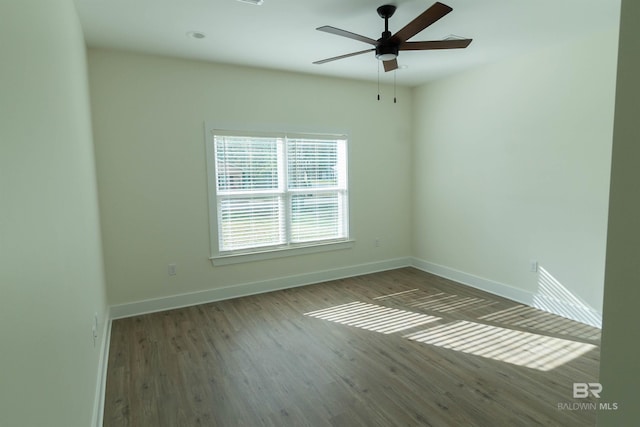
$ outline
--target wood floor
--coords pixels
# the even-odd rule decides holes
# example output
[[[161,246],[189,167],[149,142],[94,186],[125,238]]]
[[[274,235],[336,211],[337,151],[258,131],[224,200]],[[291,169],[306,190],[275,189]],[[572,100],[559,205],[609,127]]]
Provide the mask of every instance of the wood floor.
[[[407,268],[281,291],[113,321],[107,379],[104,426],[423,426],[595,426],[596,411],[575,409],[574,404],[595,403],[591,399],[572,399],[573,382],[597,382],[600,330],[502,299],[411,268]]]

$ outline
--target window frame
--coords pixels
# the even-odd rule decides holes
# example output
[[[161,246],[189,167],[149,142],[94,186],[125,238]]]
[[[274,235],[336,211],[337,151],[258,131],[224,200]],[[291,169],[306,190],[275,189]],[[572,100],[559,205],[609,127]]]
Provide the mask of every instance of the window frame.
[[[354,241],[351,237],[350,222],[349,165],[349,138],[347,133],[321,133],[257,130],[252,130],[205,125],[206,135],[206,161],[208,184],[209,211],[211,256],[209,258],[214,265],[222,265],[276,258],[335,250],[352,248]],[[219,205],[221,198],[230,197],[230,193],[218,195],[218,177],[216,169],[215,136],[233,136],[284,139],[282,146],[277,148],[278,156],[283,156],[283,164],[278,163],[278,170],[280,185],[278,190],[264,193],[278,194],[284,204],[283,212],[285,224],[285,242],[281,244],[259,247],[221,251],[219,241],[220,220],[219,215]],[[288,173],[287,156],[287,139],[338,140],[344,140],[345,169],[344,174],[344,187],[328,189],[316,188],[310,190],[287,188]],[[292,195],[300,192],[315,193],[324,193],[329,192],[339,194],[343,201],[342,212],[343,219],[344,237],[295,243],[291,243],[291,211],[290,213]]]

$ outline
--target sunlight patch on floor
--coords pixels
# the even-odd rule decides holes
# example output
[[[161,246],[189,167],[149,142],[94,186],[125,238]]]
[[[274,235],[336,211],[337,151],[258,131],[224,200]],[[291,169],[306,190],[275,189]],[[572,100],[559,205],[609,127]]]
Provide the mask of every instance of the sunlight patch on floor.
[[[422,343],[470,354],[543,371],[549,371],[590,351],[598,348],[595,345],[526,332],[467,321],[457,321],[406,335],[405,338]]]
[[[464,312],[469,313],[478,310],[483,310],[497,303],[495,301],[491,301],[476,297],[465,296],[461,296],[444,292],[426,292],[416,288],[391,294],[375,297],[374,300],[384,300],[391,301],[395,303],[422,310],[429,310],[443,312]]]
[[[439,320],[440,318],[419,313],[402,310],[357,301],[349,303],[307,313],[305,315],[342,324],[369,330],[385,334],[389,334],[415,327]]]
[[[373,298],[375,300],[390,299],[394,299],[402,295],[402,296],[406,296],[407,294],[411,294],[420,291],[417,288],[404,291],[403,291],[390,294],[387,294]]]
[[[479,317],[480,320],[491,322],[499,323],[503,325],[511,325],[519,327],[558,334],[568,335],[592,340],[596,340],[600,339],[600,329],[580,322],[558,316],[542,310],[522,305],[518,305],[512,307]]]

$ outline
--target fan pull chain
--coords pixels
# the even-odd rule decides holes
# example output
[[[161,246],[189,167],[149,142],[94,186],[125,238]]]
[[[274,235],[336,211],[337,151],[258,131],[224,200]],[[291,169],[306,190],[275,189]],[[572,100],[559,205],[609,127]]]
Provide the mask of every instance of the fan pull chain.
[[[380,99],[380,61],[377,61],[378,65],[377,78],[378,91],[377,98],[378,102]]]
[[[394,104],[397,103],[396,96],[396,70],[394,70]]]

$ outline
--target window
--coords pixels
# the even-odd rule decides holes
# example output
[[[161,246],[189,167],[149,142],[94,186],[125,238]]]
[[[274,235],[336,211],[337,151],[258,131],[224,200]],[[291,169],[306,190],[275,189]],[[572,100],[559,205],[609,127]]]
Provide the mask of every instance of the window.
[[[211,205],[212,223],[217,226],[212,231],[214,258],[250,253],[276,251],[345,242],[349,239],[348,226],[347,142],[346,136],[317,135],[265,134],[214,130],[208,143],[208,160],[210,191],[214,192]]]

